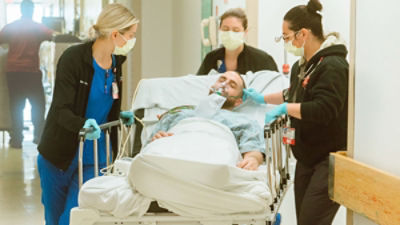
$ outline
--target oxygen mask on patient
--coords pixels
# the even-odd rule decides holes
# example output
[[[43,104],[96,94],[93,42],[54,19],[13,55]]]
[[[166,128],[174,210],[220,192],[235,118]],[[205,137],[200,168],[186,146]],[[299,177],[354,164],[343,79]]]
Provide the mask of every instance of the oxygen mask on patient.
[[[224,91],[223,91],[222,87],[218,87],[217,89],[213,90],[216,87],[212,87],[211,90],[212,92],[206,97],[202,99],[196,107],[195,110],[196,115],[200,117],[208,118],[212,118],[212,116],[216,114],[222,107],[226,100],[226,97],[223,96]]]
[[[211,93],[213,93],[217,94],[226,98],[233,98],[237,99],[238,98],[242,98],[239,96],[230,96],[228,93],[229,87],[230,89],[229,85],[226,84],[226,82],[222,82],[222,83],[215,85],[217,86],[212,86],[210,89]]]
[[[211,92],[222,96],[225,94],[226,94],[226,82],[221,82],[223,83],[220,83],[216,85],[211,87]]]

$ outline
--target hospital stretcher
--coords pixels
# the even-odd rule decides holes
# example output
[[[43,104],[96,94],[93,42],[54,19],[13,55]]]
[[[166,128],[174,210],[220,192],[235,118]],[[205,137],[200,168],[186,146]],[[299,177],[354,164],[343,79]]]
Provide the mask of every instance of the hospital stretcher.
[[[137,225],[142,224],[158,224],[162,225],[175,224],[223,225],[240,224],[249,224],[258,225],[265,224],[269,225],[273,224],[277,212],[278,212],[281,201],[286,193],[287,187],[290,181],[289,168],[289,163],[290,151],[287,145],[282,143],[283,129],[287,121],[287,117],[282,117],[265,126],[264,131],[266,149],[270,149],[270,154],[265,157],[265,165],[267,168],[267,178],[269,187],[274,200],[273,204],[269,205],[271,212],[270,214],[249,214],[226,216],[220,216],[201,218],[183,217],[173,213],[155,213],[149,212],[141,217],[128,217],[123,219],[114,217],[109,214],[100,212],[94,209],[88,209],[74,208],[71,212],[71,225],[114,224],[133,224]],[[109,154],[110,138],[110,128],[116,126],[121,127],[120,121],[114,121],[112,122],[100,125],[100,128],[105,131],[107,150]],[[82,172],[83,144],[85,132],[89,130],[81,130],[80,135],[79,166],[79,185],[82,186]],[[94,144],[94,160],[95,176],[98,176],[97,149],[97,142],[95,139]],[[107,167],[111,156],[107,153]]]
[[[177,224],[186,225],[218,225],[245,224],[262,225],[260,224],[272,225],[275,221],[276,215],[290,183],[289,163],[289,159],[291,155],[289,145],[282,143],[283,133],[283,129],[288,121],[287,117],[281,117],[269,124],[264,126],[264,135],[267,152],[263,166],[266,168],[268,185],[273,200],[272,204],[267,206],[271,212],[253,213],[200,217],[187,217],[168,212],[148,212],[142,217],[131,216],[124,218],[118,218],[113,216],[109,213],[101,212],[97,209],[76,207],[71,210],[70,225],[119,224],[125,224],[140,225],[138,224],[167,225]],[[110,147],[109,140],[109,131],[111,131],[111,127],[118,126],[118,132],[119,142],[121,138],[120,132],[122,127],[118,120],[110,123],[101,125],[100,128],[106,131],[106,145]],[[79,177],[80,185],[82,185],[82,159],[83,153],[80,149],[79,154]],[[94,140],[95,171],[98,171],[97,161],[97,144]],[[81,142],[79,147],[83,150],[83,145],[85,130],[80,133]],[[121,171],[116,165],[110,173],[115,174]],[[107,154],[107,169],[110,157]],[[135,130],[134,124],[130,129]],[[162,189],[162,184],[160,184],[160,192]],[[99,176],[96,172],[94,176]],[[269,82],[276,78],[272,78]]]

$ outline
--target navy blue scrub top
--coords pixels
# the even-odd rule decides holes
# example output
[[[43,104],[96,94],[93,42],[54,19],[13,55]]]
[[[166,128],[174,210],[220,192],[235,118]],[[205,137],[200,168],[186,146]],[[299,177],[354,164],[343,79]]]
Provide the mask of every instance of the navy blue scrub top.
[[[226,67],[225,60],[222,60],[222,62],[218,69],[218,72],[221,73],[225,73],[226,71]]]
[[[100,67],[97,63],[93,57],[93,62],[94,74],[89,95],[88,103],[85,117],[88,119],[95,119],[98,125],[108,122],[107,118],[112,106],[114,100],[112,97],[112,82],[116,79],[114,74],[112,72],[112,68],[107,70]],[[94,165],[93,141],[85,140],[84,146],[83,163],[85,165]],[[106,150],[105,137],[104,132],[101,132],[101,136],[98,140],[98,159],[99,165],[106,166]],[[113,68],[115,65],[115,58],[113,54],[112,59]],[[77,153],[74,160],[77,163],[79,153],[78,155]]]

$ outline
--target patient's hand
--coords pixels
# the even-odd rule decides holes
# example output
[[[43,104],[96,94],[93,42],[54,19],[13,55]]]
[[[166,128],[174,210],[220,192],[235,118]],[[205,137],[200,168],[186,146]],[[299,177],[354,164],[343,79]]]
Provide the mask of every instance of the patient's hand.
[[[173,134],[173,133],[161,131],[159,131],[153,136],[152,141],[153,141],[157,139],[159,139],[165,137],[172,136]]]
[[[237,167],[248,170],[257,170],[259,166],[262,162],[263,160],[263,156],[261,152],[255,151],[251,151],[243,154],[244,159],[240,162],[238,163]]]
[[[242,161],[238,163],[237,167],[248,170],[257,170],[259,166],[259,164],[258,160],[253,157],[249,157],[242,160]]]

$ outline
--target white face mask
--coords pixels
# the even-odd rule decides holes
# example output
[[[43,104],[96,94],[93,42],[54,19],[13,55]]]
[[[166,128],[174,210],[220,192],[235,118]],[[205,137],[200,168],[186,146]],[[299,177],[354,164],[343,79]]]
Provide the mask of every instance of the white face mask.
[[[212,118],[222,107],[226,99],[224,96],[219,95],[215,93],[212,93],[200,101],[200,103],[196,106],[195,111],[196,115],[200,117],[208,118]]]
[[[228,50],[234,50],[241,46],[244,42],[244,32],[223,31],[220,31],[219,34],[219,39],[224,47]]]
[[[290,41],[284,43],[284,47],[287,52],[291,53],[296,56],[304,56],[304,43],[303,46],[300,48],[299,48],[293,45],[292,41],[294,40]]]
[[[121,33],[121,37],[126,41],[126,43],[125,45],[121,47],[115,46],[115,48],[113,54],[118,55],[122,55],[126,56],[133,48],[135,44],[136,40],[136,38],[133,38],[129,40],[126,40],[124,36]]]

